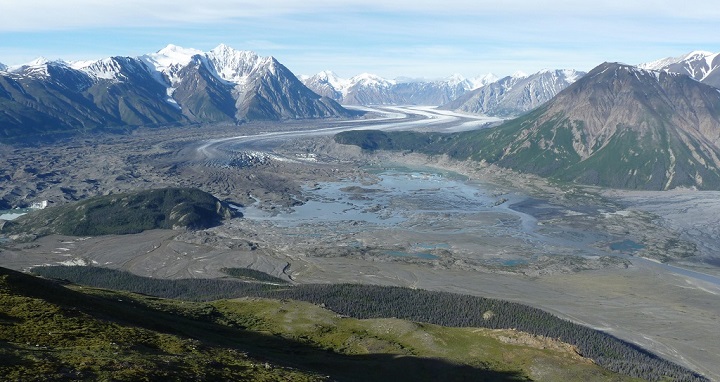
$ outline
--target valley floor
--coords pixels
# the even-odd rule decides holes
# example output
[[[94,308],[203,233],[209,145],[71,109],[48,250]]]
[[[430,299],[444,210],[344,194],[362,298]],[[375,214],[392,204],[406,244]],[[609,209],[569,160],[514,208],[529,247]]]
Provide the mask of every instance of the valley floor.
[[[53,146],[30,148],[2,148],[0,196],[15,206],[48,200],[51,206],[95,195],[140,188],[168,186],[194,186],[237,205],[246,216],[202,232],[152,231],[134,235],[85,238],[49,236],[23,243],[6,241],[0,249],[0,266],[23,270],[41,264],[92,264],[160,278],[223,277],[222,268],[249,267],[298,283],[359,282],[465,293],[525,303],[604,331],[639,345],[716,380],[720,380],[720,303],[717,230],[720,211],[717,193],[684,191],[661,193],[630,192],[553,184],[538,178],[472,163],[459,163],[407,153],[362,153],[357,148],[334,144],[329,133],[354,128],[454,130],[486,122],[465,116],[444,114],[428,120],[429,108],[376,110],[379,120],[300,122],[170,130],[139,131],[131,135],[80,139]]]

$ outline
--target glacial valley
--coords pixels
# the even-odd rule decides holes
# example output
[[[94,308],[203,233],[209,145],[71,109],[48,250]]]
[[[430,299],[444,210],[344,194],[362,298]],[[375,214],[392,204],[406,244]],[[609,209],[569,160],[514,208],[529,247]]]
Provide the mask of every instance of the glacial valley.
[[[367,117],[349,120],[270,122],[163,129],[140,129],[125,135],[80,136],[57,144],[22,148],[0,147],[0,197],[11,207],[29,207],[28,203],[48,201],[49,208],[93,196],[166,186],[197,187],[232,205],[243,214],[216,227],[197,231],[157,230],[130,235],[87,237],[54,236],[4,238],[0,245],[0,265],[18,270],[57,264],[96,265],[158,278],[224,278],[221,268],[253,268],[294,283],[360,283],[401,286],[498,298],[527,304],[624,339],[716,380],[720,378],[720,342],[716,331],[720,322],[719,193],[684,189],[660,192],[615,190],[556,182],[486,164],[410,152],[366,152],[357,147],[335,143],[333,133],[355,129],[404,130],[443,132],[484,128],[498,120],[417,107],[363,108]]]

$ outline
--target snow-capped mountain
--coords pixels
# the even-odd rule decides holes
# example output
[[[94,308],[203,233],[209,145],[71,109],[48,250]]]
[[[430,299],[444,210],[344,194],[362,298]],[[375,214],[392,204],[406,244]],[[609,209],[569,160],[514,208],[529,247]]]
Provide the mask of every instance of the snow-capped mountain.
[[[583,76],[585,72],[564,69],[545,70],[529,75],[522,73],[517,73],[512,76],[508,76],[466,93],[458,98],[440,107],[442,109],[451,110],[502,117],[510,117],[522,114],[548,101],[565,88]]]
[[[694,51],[681,56],[665,58],[651,62],[638,65],[639,68],[650,70],[661,70],[674,73],[684,74],[688,75],[696,80],[712,86],[720,88],[720,53],[715,53],[704,51]]]
[[[365,73],[344,80],[331,71],[323,71],[311,77],[304,77],[303,81],[305,85],[317,93],[331,98],[343,104],[354,105],[405,105],[409,104],[428,105],[441,105],[469,91],[497,79],[491,74],[474,79],[466,79],[459,75],[454,75],[442,80],[431,81],[412,79],[401,79],[389,80],[373,74]]]
[[[397,82],[385,79],[376,75],[368,73],[363,73],[353,77],[348,80],[348,84],[346,88],[342,89],[343,97],[342,103],[358,105],[398,104],[392,91],[393,87]]]
[[[391,89],[395,85],[395,81],[382,78],[373,74],[365,73],[355,76],[349,79],[343,79],[339,77],[331,71],[323,71],[311,77],[306,77],[303,82],[309,88],[317,93],[331,98],[343,104],[354,105],[360,105],[395,104],[396,97],[392,93]]]
[[[319,95],[328,97],[342,103],[344,96],[343,91],[349,87],[349,81],[340,78],[333,71],[323,71],[313,76],[302,76],[301,81],[309,88]]]
[[[304,86],[289,70],[272,57],[261,57],[251,51],[238,51],[222,44],[209,52],[170,45],[157,52],[139,57],[112,57],[94,61],[73,62],[53,61],[41,58],[26,64],[9,67],[0,73],[0,134],[15,136],[19,134],[37,135],[49,129],[56,132],[103,129],[110,127],[219,122],[236,122],[261,119],[268,120],[349,116],[349,112],[331,99],[317,95]]]
[[[481,87],[497,81],[500,79],[494,73],[489,73],[485,75],[471,79],[464,80],[469,81],[470,85],[470,90],[474,90]]]
[[[8,68],[7,67],[5,64],[1,63],[0,64],[0,71],[4,71]]]

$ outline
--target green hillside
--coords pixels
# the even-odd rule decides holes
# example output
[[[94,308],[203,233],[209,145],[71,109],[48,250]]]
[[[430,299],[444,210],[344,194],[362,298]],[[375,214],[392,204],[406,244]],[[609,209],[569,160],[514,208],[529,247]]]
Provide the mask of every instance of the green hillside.
[[[131,292],[160,297],[199,302],[242,297],[250,297],[285,301],[303,301],[327,308],[339,315],[361,319],[377,319],[392,318],[447,327],[495,330],[516,330],[526,333],[528,338],[551,338],[571,345],[574,352],[609,370],[654,381],[680,380],[685,381],[707,381],[689,370],[665,360],[633,344],[625,342],[606,333],[565,320],[536,308],[517,303],[474,296],[395,287],[353,284],[323,284],[275,285],[267,283],[242,282],[231,279],[161,279],[142,277],[126,272],[97,267],[67,266],[33,267],[33,272],[52,279],[67,280],[83,285]],[[324,331],[321,324],[314,329]]]
[[[629,379],[607,371],[579,356],[571,346],[552,340],[515,331],[471,328],[450,328],[395,319],[356,319],[344,317],[313,304],[293,301],[250,298],[199,303],[165,299],[72,285],[65,286],[0,267],[0,379],[12,381],[55,380],[162,380],[339,381],[465,381],[474,380],[505,381],[546,380],[621,381]]]

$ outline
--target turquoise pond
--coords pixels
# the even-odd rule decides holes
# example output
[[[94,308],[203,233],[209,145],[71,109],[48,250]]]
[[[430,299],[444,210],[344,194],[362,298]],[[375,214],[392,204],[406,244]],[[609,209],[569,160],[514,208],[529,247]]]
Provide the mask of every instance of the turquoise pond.
[[[645,246],[634,241],[630,240],[625,240],[617,242],[610,243],[609,248],[614,251],[619,251],[623,252],[632,253],[645,248]]]
[[[410,253],[399,251],[386,251],[383,253],[391,256],[404,257],[413,257],[422,259],[426,259],[430,260],[439,259],[439,257],[428,253]]]

